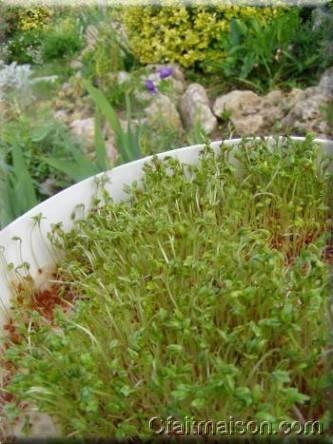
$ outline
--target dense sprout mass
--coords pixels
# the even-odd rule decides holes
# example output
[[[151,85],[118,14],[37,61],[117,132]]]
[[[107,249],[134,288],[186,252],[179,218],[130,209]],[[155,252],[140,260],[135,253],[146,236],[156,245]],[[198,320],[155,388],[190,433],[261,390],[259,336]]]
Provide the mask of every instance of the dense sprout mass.
[[[58,225],[51,236],[55,247],[65,254],[58,267],[56,288],[59,296],[70,302],[55,309],[51,318],[40,310],[30,308],[28,294],[16,304],[12,322],[21,338],[7,347],[5,359],[15,371],[6,389],[15,398],[5,409],[13,417],[22,400],[31,402],[56,420],[64,434],[127,435],[134,433],[148,434],[148,419],[153,416],[184,418],[187,414],[199,419],[222,420],[232,415],[236,419],[269,420],[274,424],[283,419],[297,418],[328,420],[326,400],[325,351],[327,344],[327,326],[328,268],[325,262],[325,247],[328,229],[328,176],[316,145],[309,138],[305,141],[280,140],[272,153],[265,140],[247,140],[242,142],[237,155],[237,168],[230,160],[231,148],[223,144],[216,154],[207,145],[195,166],[185,166],[173,158],[154,159],[146,165],[143,181],[129,186],[127,201],[116,204],[104,190],[85,219],[76,221],[73,229],[65,234]]]

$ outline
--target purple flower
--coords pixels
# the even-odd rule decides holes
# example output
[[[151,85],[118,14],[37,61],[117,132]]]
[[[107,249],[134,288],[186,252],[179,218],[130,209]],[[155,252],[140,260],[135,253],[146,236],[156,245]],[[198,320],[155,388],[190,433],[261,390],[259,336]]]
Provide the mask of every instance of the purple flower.
[[[161,79],[164,79],[172,75],[173,73],[173,69],[170,67],[163,67],[158,71]]]
[[[145,81],[145,86],[151,94],[156,95],[158,92],[157,88],[154,82],[153,81],[148,79],[148,80]]]

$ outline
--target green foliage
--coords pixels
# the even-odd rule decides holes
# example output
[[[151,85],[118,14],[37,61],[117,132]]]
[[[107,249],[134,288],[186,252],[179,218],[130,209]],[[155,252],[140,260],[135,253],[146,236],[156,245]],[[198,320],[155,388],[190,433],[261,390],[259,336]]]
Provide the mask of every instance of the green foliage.
[[[275,18],[279,12],[279,8],[269,7],[255,7],[218,4],[212,7],[208,6],[193,6],[184,1],[179,1],[173,6],[162,6],[158,4],[150,6],[126,6],[121,12],[121,18],[126,28],[129,39],[129,46],[136,58],[143,64],[154,63],[176,62],[185,67],[201,66],[207,58],[216,59],[221,59],[221,48],[216,45],[220,32],[228,32],[231,19],[253,16],[257,17],[259,21],[267,19],[269,21]]]
[[[41,161],[42,157],[62,158],[66,159],[67,163],[71,161],[71,151],[75,151],[80,149],[80,144],[72,135],[65,125],[55,120],[47,113],[43,115],[37,114],[33,118],[26,114],[22,114],[15,120],[2,125],[0,131],[0,150],[5,153],[6,162],[10,165],[12,162],[12,149],[16,144],[20,146],[23,151],[27,166],[33,180],[36,184],[40,184],[47,179],[51,177],[54,182],[57,189],[69,186],[70,180],[52,168],[46,163]]]
[[[91,83],[96,84],[106,95],[112,106],[119,107],[125,104],[125,95],[135,88],[136,83],[132,76],[123,82],[118,82],[116,79],[119,71],[128,71],[132,69],[134,65],[134,58],[126,46],[122,41],[121,37],[115,28],[111,18],[106,22],[97,27],[98,36],[96,42],[93,44],[91,49],[87,48],[83,54],[83,74]]]
[[[0,227],[4,226],[34,206],[40,201],[73,183],[108,169],[109,163],[102,135],[98,115],[96,119],[95,159],[89,159],[85,153],[80,143],[76,140],[65,126],[46,115],[43,119],[39,118],[33,122],[31,118],[23,115],[16,121],[3,125],[0,131],[0,151],[2,155],[2,161],[0,167],[1,208],[0,217]],[[50,184],[45,187],[44,182]]]
[[[101,125],[101,116],[99,111],[97,109],[95,117],[95,125],[94,129],[95,135],[95,142],[96,162],[96,166],[100,171],[104,171],[108,169],[109,163],[106,148]]]
[[[42,159],[46,164],[64,174],[74,182],[78,182],[84,179],[97,174],[108,169],[108,162],[105,144],[103,139],[98,115],[96,116],[95,133],[95,147],[96,157],[94,160],[88,159],[86,154],[78,147],[71,145],[69,147],[69,153],[71,156],[71,160],[69,163],[68,159],[61,159],[53,157],[48,158],[44,157]]]
[[[306,420],[325,418],[327,380],[323,372],[327,325],[328,270],[322,256],[328,228],[328,176],[317,147],[309,137],[305,142],[289,141],[275,142],[273,151],[264,140],[243,140],[238,156],[239,171],[230,163],[231,147],[223,144],[216,155],[209,147],[204,148],[198,165],[184,166],[175,159],[153,160],[145,166],[143,180],[128,187],[126,201],[116,204],[102,186],[94,206],[85,219],[76,220],[73,229],[66,233],[57,225],[50,235],[55,247],[63,252],[58,269],[59,295],[75,301],[65,313],[59,306],[54,309],[52,322],[44,317],[42,307],[32,309],[29,301],[30,285],[13,312],[13,324],[22,339],[5,350],[4,358],[16,371],[5,390],[14,395],[14,401],[5,407],[12,418],[20,401],[29,402],[55,418],[64,435],[86,436],[92,429],[97,436],[149,435],[148,420],[157,414],[161,417],[227,419],[232,415],[235,419],[270,420],[275,427],[280,420],[295,420],[295,411],[302,411]]]
[[[152,122],[142,124],[140,135],[140,144],[143,155],[151,155],[171,150],[183,146],[197,144],[206,142],[207,138],[198,120],[190,131],[185,131],[171,124],[164,118],[157,115],[155,120]]]
[[[333,100],[331,100],[324,108],[323,110],[325,115],[326,120],[329,126],[329,127],[333,129]]]
[[[64,60],[76,53],[83,47],[83,39],[82,30],[77,19],[73,17],[60,18],[58,14],[54,14],[53,19],[42,26],[27,26],[19,27],[11,33],[6,43],[6,61],[9,62],[15,61],[21,63],[40,64],[57,60]]]
[[[0,2],[0,45],[7,38],[12,37],[14,34],[39,28],[43,28],[49,21],[51,14],[51,10],[48,8],[40,6],[30,7],[25,8],[17,5],[9,5],[8,3]]]
[[[6,61],[10,63],[15,61],[20,64],[32,64],[36,63],[37,64],[42,63],[41,33],[41,31],[33,29],[23,32],[18,32],[13,35],[6,43]]]
[[[22,149],[18,142],[12,146],[12,166],[7,166],[4,161],[0,167],[0,229],[19,216],[37,204],[38,201],[35,189],[35,184],[32,179],[28,170],[24,157]]]
[[[82,71],[86,73],[85,78],[91,83],[97,85],[99,90],[103,93],[110,104],[113,107],[118,111],[122,112],[126,111],[126,98],[127,96],[131,98],[131,104],[137,108],[142,109],[142,103],[137,100],[136,97],[135,92],[146,91],[143,84],[141,74],[142,76],[142,70],[133,71],[129,73],[123,71],[119,72],[107,72],[104,77],[92,76],[84,69]]]
[[[84,81],[84,85],[94,102],[98,110],[108,123],[112,129],[115,135],[115,143],[119,156],[119,162],[123,163],[135,160],[141,157],[140,141],[140,127],[134,127],[132,123],[132,117],[130,100],[128,96],[126,96],[126,102],[127,118],[128,126],[126,130],[122,128],[120,121],[116,112],[102,92],[93,86],[88,81]]]
[[[4,43],[5,39],[9,36],[13,28],[13,24],[15,15],[13,11],[13,9],[8,8],[8,5],[6,5],[2,2],[0,2],[0,45]]]
[[[98,26],[104,21],[108,21],[110,16],[110,11],[112,11],[112,8],[109,8],[104,5],[93,4],[89,5],[85,4],[84,8],[80,8],[80,11],[78,16],[81,26],[86,29],[88,25]],[[71,6],[67,7],[69,12],[74,10]]]
[[[170,150],[177,148],[181,146],[185,143],[184,133],[180,129],[175,127],[171,125],[164,119],[157,117],[155,122],[143,124],[140,136],[140,143],[142,151],[145,155],[150,155]],[[151,137],[153,133],[154,137]]]
[[[186,133],[186,142],[188,145],[192,145],[204,143],[208,143],[208,139],[206,134],[201,125],[200,121],[197,118],[195,121],[192,129]]]
[[[221,75],[223,79],[235,83],[235,80],[252,86],[260,91],[265,91],[278,86],[299,83],[303,86],[314,81],[318,73],[322,72],[333,60],[322,50],[326,33],[326,28],[324,24],[317,29],[313,29],[313,22],[311,17],[305,23],[301,20],[301,8],[292,8],[272,21],[260,21],[254,17],[243,19],[232,20],[229,34],[221,33],[220,42],[221,53],[225,53],[227,56],[213,62],[209,63],[213,70]]]
[[[62,59],[70,56],[78,52],[82,47],[82,39],[77,34],[77,30],[71,29],[61,29],[60,29],[50,33],[45,40],[43,44],[42,53],[44,62],[51,61],[55,59]]]
[[[97,78],[101,81],[105,81],[108,80],[108,75],[111,73],[117,72],[125,69],[125,59],[128,54],[124,45],[121,43],[120,38],[117,34],[116,30],[113,27],[109,22],[108,25],[100,26],[98,29],[98,38],[92,49],[87,51],[84,56],[84,60],[90,69],[92,79]]]

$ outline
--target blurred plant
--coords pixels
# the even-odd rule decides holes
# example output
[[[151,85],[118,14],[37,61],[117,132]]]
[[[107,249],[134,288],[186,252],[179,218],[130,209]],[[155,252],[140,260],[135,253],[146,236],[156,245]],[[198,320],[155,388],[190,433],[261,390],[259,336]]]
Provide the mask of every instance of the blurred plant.
[[[10,63],[12,62],[16,62],[20,64],[43,64],[42,54],[41,35],[41,30],[30,29],[24,32],[17,32],[11,37],[7,40],[6,45],[6,62]]]
[[[110,74],[125,70],[129,70],[133,67],[134,59],[131,53],[115,28],[115,24],[111,21],[102,23],[99,27],[94,28],[94,37],[83,52],[83,61],[84,65],[83,72],[84,76],[94,83],[96,82],[103,90],[107,89],[110,82]]]
[[[88,26],[86,33],[86,47],[82,52],[81,59],[83,64],[82,71],[83,76],[98,87],[105,95],[112,106],[123,110],[126,106],[126,93],[130,95],[136,89],[138,82],[134,72],[129,76],[126,71],[132,69],[134,62],[133,57],[126,45],[126,41],[122,39],[109,12],[107,16],[109,20],[104,19],[98,26]]]
[[[21,31],[25,31],[35,29],[40,29],[47,25],[52,15],[52,10],[49,8],[41,6],[38,6],[30,8],[25,8],[19,7],[17,10],[17,30]]]
[[[133,125],[132,118],[132,114],[130,98],[126,94],[126,106],[127,128],[124,130],[116,112],[103,93],[92,85],[89,81],[85,80],[83,83],[94,102],[98,111],[100,112],[102,117],[107,121],[115,135],[115,146],[118,152],[119,156],[118,162],[124,163],[141,158],[140,139],[140,134],[141,130],[140,125]]]
[[[125,71],[121,71],[114,73],[109,73],[109,82],[96,82],[99,88],[105,95],[111,105],[119,111],[126,111],[126,96],[131,97],[131,103],[133,107],[142,109],[141,103],[138,99],[136,93],[144,89],[141,85],[140,70],[136,71],[129,73]]]
[[[208,141],[207,137],[202,128],[199,119],[196,119],[194,125],[189,131],[185,131],[184,129],[174,125],[162,115],[157,114],[155,118],[146,123],[143,124],[140,136],[140,144],[143,155],[150,155],[171,150],[183,146],[204,143]]]
[[[224,80],[247,84],[262,92],[274,87],[282,85],[288,85],[301,82],[303,86],[314,81],[316,75],[329,65],[331,60],[320,51],[325,35],[325,26],[313,29],[312,18],[303,24],[300,8],[289,8],[285,13],[281,14],[272,21],[260,21],[254,17],[243,19],[232,19],[229,34],[221,33],[220,38],[220,50],[227,55],[219,60],[207,62],[213,71],[220,74]]]
[[[83,46],[83,36],[79,26],[78,20],[74,18],[67,18],[66,20],[62,19],[56,25],[52,23],[52,28],[48,27],[47,28],[44,33],[44,37],[42,45],[42,50],[43,60],[46,62],[58,59],[64,59],[65,57],[69,57],[78,52]]]
[[[42,63],[41,44],[43,29],[49,21],[52,15],[51,10],[47,8],[40,7],[30,8],[23,8],[19,6],[8,7],[5,15],[6,33],[5,52],[7,62],[28,63]]]
[[[145,86],[148,91],[153,95],[156,95],[158,92],[158,90],[154,81],[149,79],[145,81]]]
[[[8,5],[5,5],[4,2],[0,2],[0,55],[1,53],[1,48],[4,43],[10,32],[10,22],[9,24],[10,15],[8,11],[9,10]]]
[[[0,2],[0,34],[6,38],[11,38],[15,33],[22,32],[43,28],[49,21],[52,15],[52,10],[49,8],[41,6],[31,7],[24,7],[16,5],[11,5],[7,2]]]
[[[110,167],[100,128],[99,116],[96,117],[95,144],[95,159],[89,159],[80,143],[63,124],[54,120],[46,114],[42,118],[38,116],[37,121],[22,113],[16,120],[2,125],[0,129],[0,151],[1,155],[0,172],[0,223],[2,227],[44,199],[73,183],[106,170]]]
[[[83,28],[86,29],[90,25],[98,26],[101,22],[109,20],[110,12],[113,9],[99,3],[95,3],[90,6],[85,4],[85,7],[80,9],[78,17]]]
[[[152,95],[156,95],[159,91],[162,93],[172,93],[173,87],[172,83],[170,81],[173,71],[172,67],[164,66],[158,70],[158,77],[154,76],[154,80],[148,78],[145,82],[145,87]]]
[[[333,100],[330,100],[326,106],[325,106],[323,110],[325,114],[326,120],[329,126],[329,128],[333,130]]]
[[[321,17],[318,21],[317,27],[323,27],[325,32],[324,43],[322,49],[322,53],[323,57],[327,57],[331,60],[333,60],[333,2],[329,2],[331,3],[326,4],[322,11]]]
[[[42,157],[41,159],[52,168],[64,174],[74,182],[78,182],[82,180],[106,170],[109,168],[109,163],[105,143],[102,134],[99,115],[97,112],[95,119],[95,160],[90,160],[80,147],[70,144],[68,147],[68,154],[70,154],[71,160],[65,159],[60,159],[56,157]]]
[[[63,59],[74,54],[82,48],[83,40],[82,30],[79,21],[76,16],[71,15],[65,18],[60,16],[54,8],[48,20],[42,24],[29,21],[23,25],[14,27],[8,37],[6,44],[6,61],[9,62],[15,61],[21,63],[41,64],[47,62],[57,59]]]
[[[185,138],[186,144],[191,145],[200,144],[209,142],[209,140],[202,127],[199,119],[195,119],[194,125],[193,126],[190,131],[187,132]]]
[[[37,190],[38,196],[42,198],[51,194],[56,191],[69,185],[71,180],[43,161],[40,160],[46,156],[58,159],[58,158],[65,159],[70,164],[73,160],[72,151],[81,149],[80,142],[76,139],[65,125],[57,121],[45,110],[32,117],[27,113],[20,113],[14,121],[10,121],[2,125],[0,129],[0,149],[5,155],[6,162],[10,165],[12,162],[12,150],[14,145],[19,145],[23,151],[26,164],[33,181],[37,184],[41,185],[46,181],[52,181],[53,186],[49,193],[45,188]]]
[[[22,148],[19,143],[14,143],[11,150],[12,160],[12,164],[8,165],[3,158],[0,164],[0,229],[1,229],[13,220],[37,204],[38,200],[36,192],[36,186],[30,174],[25,161]]]
[[[26,102],[31,100],[33,96],[31,87],[32,83],[32,78],[31,80],[32,73],[30,65],[18,65],[14,62],[8,65],[6,65],[0,61],[0,101],[8,99],[12,95],[14,94],[19,97],[20,96]]]
[[[171,76],[172,76],[173,72],[173,68],[171,67],[166,66],[161,68],[158,71],[159,75],[161,80],[165,79]]]
[[[185,144],[184,132],[178,128],[173,126],[162,117],[157,116],[157,118],[152,122],[143,124],[140,136],[140,144],[142,152],[144,156],[171,150],[181,146]]]
[[[128,6],[120,10],[119,14],[126,28],[129,41],[129,46],[135,57],[143,64],[154,63],[176,62],[185,67],[191,67],[201,65],[207,58],[216,59],[221,59],[221,49],[217,42],[221,31],[228,32],[231,19],[253,16],[257,17],[259,21],[264,20],[273,20],[279,13],[280,9],[272,7],[256,7],[219,4],[213,7],[209,6],[193,6],[182,0],[177,2],[177,6],[163,6],[159,3],[147,6]]]

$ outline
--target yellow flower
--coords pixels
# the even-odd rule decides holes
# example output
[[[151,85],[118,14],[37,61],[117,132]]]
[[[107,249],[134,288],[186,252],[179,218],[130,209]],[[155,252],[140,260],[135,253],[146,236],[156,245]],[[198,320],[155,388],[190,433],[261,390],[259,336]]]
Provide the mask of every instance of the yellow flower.
[[[32,8],[20,8],[19,11],[18,28],[22,31],[26,31],[30,30],[44,27],[47,23],[52,14],[48,8],[44,7],[36,7]]]
[[[239,18],[253,16],[263,20],[272,20],[281,9],[274,7],[261,7],[232,5],[229,1],[224,1],[222,6],[218,2],[216,7],[199,6],[186,7],[183,2],[179,1],[179,6],[165,6],[161,7],[143,6],[135,6],[123,8],[120,13],[123,22],[127,30],[130,46],[135,56],[143,63],[158,63],[166,61],[176,62],[186,67],[192,66],[196,63],[205,60],[208,54],[211,59],[224,57],[226,55],[219,49],[215,49],[217,40],[222,32],[228,32],[230,28],[230,22],[232,18]]]

